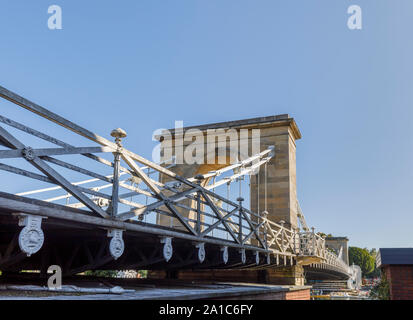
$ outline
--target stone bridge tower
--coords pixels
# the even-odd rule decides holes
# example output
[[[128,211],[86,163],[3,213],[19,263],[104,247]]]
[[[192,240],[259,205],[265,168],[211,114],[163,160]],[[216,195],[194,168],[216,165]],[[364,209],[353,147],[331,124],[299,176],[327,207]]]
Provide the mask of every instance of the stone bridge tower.
[[[297,228],[297,208],[296,171],[296,140],[301,139],[301,134],[293,118],[286,114],[280,115],[201,125],[169,130],[167,135],[162,134],[156,137],[161,143],[161,153],[166,160],[171,155],[176,157],[178,164],[170,169],[182,176],[187,178],[226,166],[234,159],[242,159],[274,146],[275,156],[267,165],[267,209],[270,219],[276,222],[281,220],[285,221],[287,227]],[[260,170],[259,176],[254,174],[251,178],[250,200],[252,212],[264,211],[265,197],[264,188],[265,174],[264,170]],[[201,143],[205,151],[204,164],[193,164],[183,163],[182,152],[185,148],[194,143]],[[218,155],[220,151],[216,146],[220,136],[225,140],[225,163],[208,164],[206,160],[211,150]],[[169,219],[160,217],[160,224],[169,225]],[[217,138],[212,140],[207,138],[207,133],[210,134],[215,131]],[[194,137],[190,139],[185,139],[186,134],[191,132]],[[242,146],[248,146],[248,156],[246,153]],[[238,148],[234,148],[234,142],[238,144]],[[166,181],[165,176],[160,179]],[[184,214],[188,217],[188,213],[180,212]],[[259,140],[256,139],[259,131]]]
[[[326,247],[334,250],[338,256],[341,252],[341,257],[346,264],[349,264],[348,243],[349,239],[346,237],[327,237],[326,240]]]

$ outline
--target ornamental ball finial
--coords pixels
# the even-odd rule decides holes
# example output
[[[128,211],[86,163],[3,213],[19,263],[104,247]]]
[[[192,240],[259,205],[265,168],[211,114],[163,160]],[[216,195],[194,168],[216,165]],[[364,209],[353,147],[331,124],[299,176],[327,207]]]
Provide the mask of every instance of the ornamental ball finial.
[[[127,135],[126,131],[122,130],[124,129],[118,128],[111,131],[111,136],[117,138],[125,138]]]
[[[127,135],[126,131],[120,128],[118,128],[111,131],[111,136],[115,138],[115,142],[120,146],[121,146],[121,141],[123,137],[124,139]]]

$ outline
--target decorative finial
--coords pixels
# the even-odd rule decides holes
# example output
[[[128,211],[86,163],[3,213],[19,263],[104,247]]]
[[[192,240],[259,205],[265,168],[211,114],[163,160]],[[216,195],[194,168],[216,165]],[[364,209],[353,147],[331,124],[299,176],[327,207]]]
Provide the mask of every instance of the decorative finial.
[[[201,184],[202,180],[206,179],[205,178],[202,174],[198,174],[195,176],[195,180],[196,179],[198,184]]]
[[[116,144],[120,147],[122,146],[121,141],[123,137],[124,139],[127,135],[126,131],[120,128],[118,128],[111,131],[111,136],[115,138],[115,140]]]

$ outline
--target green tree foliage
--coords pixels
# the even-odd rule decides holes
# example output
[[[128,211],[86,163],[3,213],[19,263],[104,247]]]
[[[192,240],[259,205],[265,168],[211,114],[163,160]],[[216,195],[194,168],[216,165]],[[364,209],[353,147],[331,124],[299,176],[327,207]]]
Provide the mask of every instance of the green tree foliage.
[[[332,234],[326,234],[322,232],[317,232],[317,236],[318,235],[325,238],[328,237],[332,237]]]
[[[374,260],[375,264],[374,266],[374,270],[365,277],[369,278],[377,278],[381,276],[381,272],[379,268],[377,268],[376,263],[377,250],[374,248],[370,250],[370,254]]]
[[[88,276],[102,277],[106,277],[113,278],[117,277],[118,271],[119,270],[93,270],[95,271],[90,270],[89,271],[85,271],[84,274]],[[146,270],[137,270],[137,272],[140,278],[147,278],[147,275],[148,271]]]
[[[373,272],[375,268],[375,260],[367,249],[364,249],[356,247],[349,247],[349,261],[350,265],[354,263],[356,265],[360,266],[362,273],[364,277]]]
[[[109,277],[113,278],[116,277],[117,273],[117,271],[115,270],[96,270],[92,271],[85,271],[85,273],[84,274],[88,276],[103,277]]]
[[[147,278],[148,272],[147,270],[139,270],[137,271],[141,279],[142,278]]]
[[[389,285],[385,276],[383,275],[380,282],[370,290],[370,292],[369,296],[374,299],[383,300],[389,300],[390,298],[390,292]]]

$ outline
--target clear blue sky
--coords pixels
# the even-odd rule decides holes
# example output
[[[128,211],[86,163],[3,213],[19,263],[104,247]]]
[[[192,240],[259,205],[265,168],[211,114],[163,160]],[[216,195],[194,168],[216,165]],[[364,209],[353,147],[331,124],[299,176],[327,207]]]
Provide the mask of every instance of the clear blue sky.
[[[127,147],[149,158],[155,143],[150,138],[156,128],[172,127],[175,120],[183,120],[185,125],[191,125],[286,113],[295,118],[304,136],[297,144],[297,178],[299,198],[309,224],[324,232],[349,237],[351,245],[375,247],[412,246],[413,207],[412,202],[413,160],[412,135],[413,69],[413,2],[409,0],[306,0],[294,1],[258,0],[80,1],[44,0],[28,1],[2,1],[0,12],[0,84],[101,135],[109,136],[110,130],[120,126],[128,132]],[[363,31],[350,31],[347,27],[347,7],[352,4],[360,5],[363,11]],[[53,3],[63,8],[63,30],[50,31],[47,27],[47,7]]]

